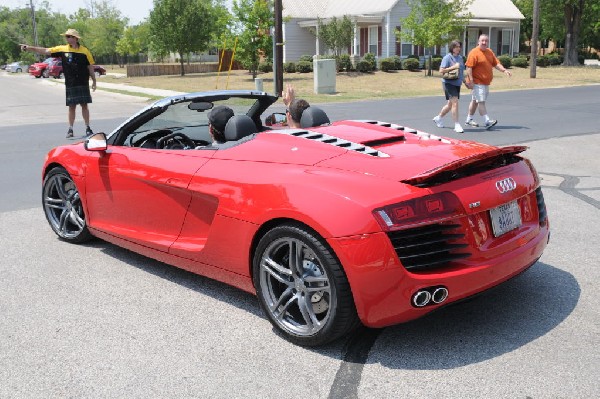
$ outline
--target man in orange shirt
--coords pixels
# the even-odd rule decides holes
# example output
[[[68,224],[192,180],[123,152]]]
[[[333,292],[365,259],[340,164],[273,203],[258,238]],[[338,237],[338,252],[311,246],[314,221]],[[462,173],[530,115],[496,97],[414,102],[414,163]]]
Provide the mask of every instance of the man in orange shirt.
[[[478,46],[470,51],[466,63],[466,83],[468,88],[472,89],[472,99],[469,105],[468,115],[465,124],[478,128],[479,124],[472,118],[476,110],[479,107],[479,113],[485,120],[485,127],[488,129],[497,124],[497,120],[488,118],[486,104],[486,100],[489,94],[489,86],[493,80],[493,68],[507,74],[510,78],[511,72],[504,68],[497,58],[492,50],[488,48],[489,42],[489,37],[485,33],[479,36]]]

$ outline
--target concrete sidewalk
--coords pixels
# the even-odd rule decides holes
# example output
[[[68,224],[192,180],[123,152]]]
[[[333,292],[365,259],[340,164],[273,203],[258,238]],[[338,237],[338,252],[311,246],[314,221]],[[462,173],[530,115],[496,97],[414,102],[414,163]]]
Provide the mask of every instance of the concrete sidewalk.
[[[183,94],[185,93],[171,90],[148,88],[124,84],[103,82],[101,77],[97,81],[97,90],[101,90],[106,89],[106,91],[115,90],[121,91],[125,94],[141,96],[147,95],[149,99],[151,96],[157,97],[166,97]],[[54,86],[64,87],[64,80],[54,79],[45,79],[41,81]]]
[[[163,97],[173,96],[175,95],[184,94],[184,92],[181,92],[170,90],[147,88],[142,87],[123,84],[103,82],[99,79],[97,79],[97,89],[104,89],[124,91],[129,93]]]

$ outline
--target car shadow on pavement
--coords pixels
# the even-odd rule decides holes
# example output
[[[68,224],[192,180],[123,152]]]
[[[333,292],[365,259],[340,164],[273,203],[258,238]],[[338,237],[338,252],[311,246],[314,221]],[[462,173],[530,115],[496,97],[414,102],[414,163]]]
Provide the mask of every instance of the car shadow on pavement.
[[[581,293],[580,286],[572,274],[538,261],[530,270],[489,292],[464,302],[441,309],[424,318],[404,324],[386,328],[382,331],[370,352],[368,363],[379,363],[383,366],[393,369],[422,370],[434,370],[449,369],[477,363],[497,357],[526,345],[550,332],[567,318],[575,309]]]
[[[234,306],[242,310],[259,317],[264,317],[257,300],[255,296],[242,290],[209,278],[167,264],[141,255],[99,239],[96,239],[88,243],[83,244],[101,249],[103,253],[116,259],[151,274],[192,290],[206,295]]]
[[[484,361],[515,350],[548,333],[570,315],[577,305],[581,291],[578,283],[572,274],[539,261],[524,273],[486,293],[463,302],[443,308],[423,318],[411,322],[377,330],[364,329],[351,336],[318,348],[306,348],[322,355],[338,358],[351,355],[357,350],[347,346],[366,337],[372,336],[372,346],[361,345],[367,352],[363,358],[366,363],[377,363],[393,369],[428,370],[455,368]],[[96,240],[86,245],[98,247],[106,254],[141,270],[229,304],[260,318],[264,316],[254,295],[222,283],[143,256],[100,240]],[[269,329],[268,333],[279,335],[275,329]]]

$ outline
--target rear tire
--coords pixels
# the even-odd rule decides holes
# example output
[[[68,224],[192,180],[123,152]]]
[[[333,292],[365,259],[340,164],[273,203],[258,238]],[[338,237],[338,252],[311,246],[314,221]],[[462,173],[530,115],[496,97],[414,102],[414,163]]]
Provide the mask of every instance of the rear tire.
[[[44,179],[42,191],[42,197],[43,207],[46,218],[52,229],[60,239],[73,243],[79,243],[90,240],[93,237],[89,231],[86,222],[80,195],[74,182],[66,170],[61,167],[56,167],[49,172]]]
[[[316,346],[325,344],[347,334],[359,325],[359,321],[348,281],[341,265],[328,245],[319,235],[301,225],[283,225],[274,228],[266,233],[260,240],[253,259],[253,278],[260,304],[267,317],[275,328],[283,334],[289,341],[302,346]]]

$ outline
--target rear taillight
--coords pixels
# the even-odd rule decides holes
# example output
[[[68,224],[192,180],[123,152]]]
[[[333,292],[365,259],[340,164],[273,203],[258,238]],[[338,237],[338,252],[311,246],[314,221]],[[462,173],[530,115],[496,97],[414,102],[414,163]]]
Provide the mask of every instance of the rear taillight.
[[[374,214],[379,223],[384,230],[395,230],[424,223],[437,222],[465,214],[464,209],[456,196],[449,192],[443,192],[406,201],[376,209],[374,210]]]

